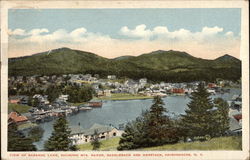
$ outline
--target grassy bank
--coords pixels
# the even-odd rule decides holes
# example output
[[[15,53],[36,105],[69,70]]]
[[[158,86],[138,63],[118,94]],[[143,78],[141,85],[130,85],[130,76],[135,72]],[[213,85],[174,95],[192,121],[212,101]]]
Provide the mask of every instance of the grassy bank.
[[[101,97],[95,97],[94,100],[129,100],[144,99],[151,99],[154,97],[150,96],[136,95],[130,94],[118,93],[116,94],[111,94],[111,97],[105,97],[107,96]]]
[[[154,147],[142,148],[136,149],[139,150],[146,150],[150,151],[157,150],[202,150],[241,150],[242,146],[241,141],[242,136],[233,136],[231,137],[226,137],[214,138],[208,141],[202,142],[194,142],[184,143],[170,144],[159,146]],[[119,137],[118,137],[110,139],[101,141],[102,143],[100,150],[105,151],[114,150],[118,147],[119,143]],[[84,144],[77,146],[81,149],[79,150],[92,150],[92,147],[90,143],[86,143],[88,144]]]
[[[35,123],[27,122],[29,123],[26,123],[18,125],[18,130],[23,130],[28,129],[39,126]]]
[[[16,111],[20,113],[27,113],[28,111],[31,107],[31,106],[16,104],[14,104],[8,103],[8,112]]]
[[[105,151],[111,151],[116,150],[116,147],[117,149],[119,143],[120,137],[114,137],[116,138],[107,139],[109,140],[104,140],[100,141],[101,143],[100,149],[98,150]],[[81,151],[84,150],[92,150],[93,147],[92,147],[91,143],[88,143],[79,145],[78,146]]]
[[[241,150],[242,146],[241,145],[241,136],[237,137],[233,136],[231,137],[224,137],[214,138],[208,141],[202,142],[198,142],[184,143],[170,144],[161,146],[145,148],[141,149],[143,150]]]

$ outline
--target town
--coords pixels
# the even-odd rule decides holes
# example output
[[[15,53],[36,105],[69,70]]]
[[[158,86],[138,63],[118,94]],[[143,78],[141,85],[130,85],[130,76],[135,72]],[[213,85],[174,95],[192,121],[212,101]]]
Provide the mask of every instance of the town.
[[[19,130],[26,131],[40,123],[50,121],[56,118],[61,114],[69,115],[73,115],[83,111],[90,111],[95,108],[101,107],[104,100],[122,100],[145,99],[149,99],[158,96],[164,97],[169,96],[190,96],[198,86],[199,82],[179,83],[153,82],[144,78],[136,80],[125,78],[119,78],[114,75],[110,75],[101,78],[98,74],[93,75],[89,74],[69,74],[67,75],[37,76],[21,76],[9,77],[8,81],[9,85],[9,116],[8,123],[16,123],[19,129]],[[229,111],[230,121],[230,130],[234,134],[241,134],[241,128],[242,116],[241,112],[242,104],[242,100],[241,95],[234,95],[231,99],[227,101],[230,107]],[[215,82],[203,82],[206,83],[207,91],[212,95],[228,93],[232,87],[238,88],[242,87],[240,83],[219,79]],[[74,134],[72,138],[79,139],[79,130],[72,129]],[[78,144],[88,142],[90,141],[86,137],[86,140],[76,141],[73,143]],[[24,112],[22,108],[28,108]],[[114,131],[113,136],[118,134]],[[118,130],[123,130],[121,126]],[[102,128],[106,128],[98,124]],[[105,137],[112,137],[111,135]],[[114,128],[110,128],[111,131]]]

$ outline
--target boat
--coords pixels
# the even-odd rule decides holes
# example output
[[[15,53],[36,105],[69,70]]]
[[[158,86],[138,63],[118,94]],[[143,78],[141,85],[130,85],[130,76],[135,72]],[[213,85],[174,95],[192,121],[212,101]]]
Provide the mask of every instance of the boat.
[[[80,112],[81,111],[92,110],[92,108],[90,107],[79,107]]]
[[[89,102],[89,107],[102,107],[102,102]]]

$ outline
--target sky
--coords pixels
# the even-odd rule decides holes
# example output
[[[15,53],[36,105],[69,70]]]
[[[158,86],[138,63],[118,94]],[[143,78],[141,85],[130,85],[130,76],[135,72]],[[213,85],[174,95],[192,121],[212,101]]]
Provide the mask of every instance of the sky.
[[[104,57],[111,58],[127,55],[132,55],[137,56],[141,54],[157,50],[173,50],[184,51],[194,56],[209,59],[213,59],[226,54],[239,58],[240,48],[240,28],[241,10],[236,8],[225,8],[221,9],[217,8],[204,9],[169,9],[165,8],[163,9],[10,9],[8,13],[9,54],[9,57],[18,57],[46,51],[58,48],[65,47],[91,52]]]

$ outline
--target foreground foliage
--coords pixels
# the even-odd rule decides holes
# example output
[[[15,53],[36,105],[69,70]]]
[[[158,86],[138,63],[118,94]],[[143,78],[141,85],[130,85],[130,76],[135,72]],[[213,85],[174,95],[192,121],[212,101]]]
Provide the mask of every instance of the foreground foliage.
[[[99,140],[98,134],[98,130],[95,130],[94,133],[93,140],[91,142],[92,147],[93,146],[92,150],[99,150],[100,146],[101,146],[101,142]]]
[[[8,151],[36,151],[36,147],[31,143],[33,143],[32,139],[25,137],[21,132],[17,130],[17,125],[14,123],[12,123],[8,125]]]
[[[42,137],[44,132],[44,130],[39,126],[35,126],[37,127],[33,127],[28,133],[28,137],[30,138],[35,142],[39,141]]]
[[[68,126],[68,123],[65,117],[65,115],[61,115],[54,124],[53,127],[54,131],[52,133],[51,137],[45,143],[44,147],[46,151],[71,151],[77,150],[77,149],[75,145],[71,145],[71,141],[69,138],[71,132]]]
[[[193,92],[190,98],[191,100],[189,104],[187,106],[189,107],[185,110],[186,114],[182,115],[181,124],[179,129],[182,134],[185,138],[188,137],[192,139],[195,137],[204,137],[208,136],[210,137],[223,136],[225,133],[229,128],[229,120],[228,113],[229,107],[227,103],[227,102],[220,98],[215,99],[213,103],[212,102],[211,98],[209,97],[210,95],[205,88],[203,82],[198,85],[197,91]]]
[[[164,144],[169,143],[173,143],[178,141],[177,132],[176,134],[177,129],[175,127],[173,122],[170,117],[166,115],[167,110],[163,107],[164,104],[162,100],[159,96],[155,96],[153,101],[153,105],[151,106],[150,110],[143,113],[142,116],[138,117],[136,120],[129,123],[126,126],[119,143],[118,150],[128,150],[142,147],[155,146]]]

